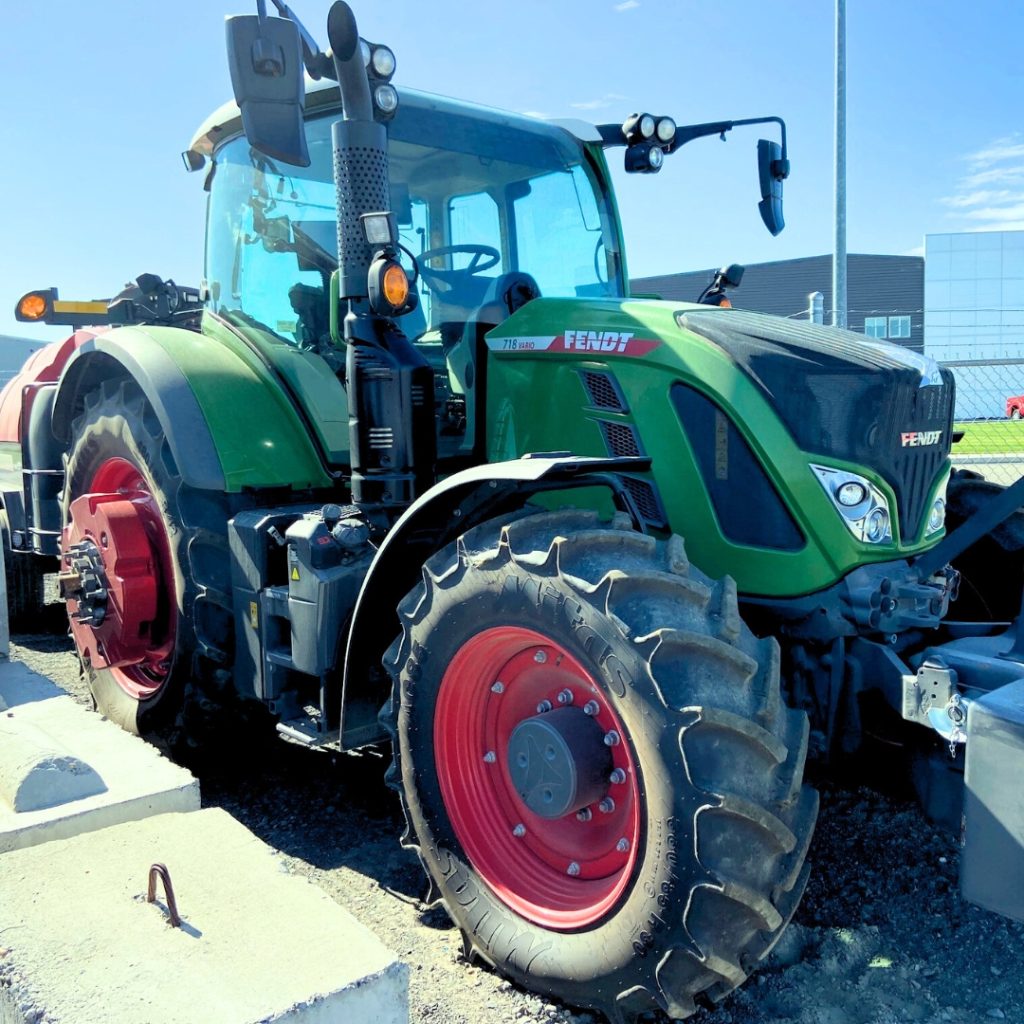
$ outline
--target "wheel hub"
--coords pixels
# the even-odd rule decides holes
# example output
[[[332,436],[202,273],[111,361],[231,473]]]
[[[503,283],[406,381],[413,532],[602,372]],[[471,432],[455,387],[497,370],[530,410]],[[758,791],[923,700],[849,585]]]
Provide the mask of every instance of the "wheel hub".
[[[555,819],[577,811],[600,800],[608,790],[610,773],[613,767],[610,750],[605,744],[600,726],[579,708],[560,708],[544,714],[538,714],[519,723],[511,734],[507,751],[508,771],[516,790],[528,808],[544,819]]]
[[[78,606],[74,616],[80,623],[94,627],[100,626],[106,616],[108,608],[108,583],[100,551],[92,540],[86,539],[70,546],[65,558],[68,568],[60,574],[61,594],[66,599],[76,600]]]
[[[116,668],[140,664],[152,649],[152,624],[157,615],[159,571],[158,559],[146,527],[151,515],[147,493],[87,493],[70,504],[70,521],[63,534],[61,586],[67,605],[73,634],[80,653],[96,668]]]

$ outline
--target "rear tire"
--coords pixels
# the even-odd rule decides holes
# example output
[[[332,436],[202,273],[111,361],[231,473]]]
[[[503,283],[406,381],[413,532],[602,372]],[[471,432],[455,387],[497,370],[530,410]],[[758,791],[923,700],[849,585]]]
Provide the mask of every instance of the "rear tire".
[[[717,1001],[745,980],[776,942],[799,901],[807,877],[805,858],[816,816],[817,796],[801,784],[808,734],[806,715],[786,707],[780,697],[778,645],[754,637],[741,622],[731,579],[713,584],[688,563],[679,537],[663,542],[625,530],[600,527],[593,512],[532,514],[506,524],[483,524],[434,556],[399,610],[403,631],[385,657],[394,690],[381,715],[395,742],[389,781],[401,794],[408,827],[404,843],[416,849],[438,898],[462,933],[467,955],[477,955],[524,987],[625,1021],[657,1008],[679,1019],[693,1013],[698,1001]],[[502,715],[534,721],[532,703],[546,689],[575,691],[570,707],[592,700],[601,730],[615,723],[614,764],[627,778],[604,789],[615,805],[606,815],[594,802],[590,819],[535,815],[516,789],[509,749],[487,749],[509,731]],[[610,844],[621,833],[629,849],[609,844],[603,823],[614,820]],[[619,799],[635,802],[635,815],[620,814]]]
[[[133,380],[113,380],[86,396],[84,413],[73,423],[71,448],[67,457],[62,505],[64,522],[73,527],[71,504],[84,494],[108,490],[134,496],[146,505],[145,533],[149,537],[157,599],[155,616],[142,627],[142,640],[129,636],[128,643],[142,654],[142,662],[121,667],[96,667],[91,649],[104,638],[98,631],[73,632],[83,668],[98,709],[118,725],[180,755],[204,741],[207,720],[216,709],[230,681],[229,647],[233,628],[226,526],[230,515],[225,494],[191,490],[183,482],[157,415]]]

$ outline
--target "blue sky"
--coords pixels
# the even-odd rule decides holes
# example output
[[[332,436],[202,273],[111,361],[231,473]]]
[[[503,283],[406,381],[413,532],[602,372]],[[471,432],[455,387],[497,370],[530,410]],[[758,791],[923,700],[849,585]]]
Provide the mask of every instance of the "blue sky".
[[[689,144],[669,159],[659,176],[615,175],[633,277],[738,262],[749,263],[829,252],[832,245],[833,5],[829,0],[711,3],[689,0],[522,0],[509,4],[422,0],[352,1],[363,35],[393,47],[398,61],[397,83],[524,112],[613,122],[640,108],[691,122],[779,114],[787,121],[793,171],[786,185],[786,231],[773,240],[757,215],[756,127]],[[143,270],[195,284],[202,277],[203,175],[185,173],[179,155],[204,117],[231,94],[224,52],[223,14],[255,12],[255,0],[165,0],[51,0],[4,5],[0,46],[0,120],[5,243],[0,254],[0,334],[39,335],[11,315],[17,296],[31,288],[58,285],[64,298],[106,297]],[[1024,5],[978,0],[971,5],[940,0],[848,0],[849,251],[903,254],[919,250],[925,232],[1024,228]],[[294,0],[293,7],[323,43],[328,0]]]

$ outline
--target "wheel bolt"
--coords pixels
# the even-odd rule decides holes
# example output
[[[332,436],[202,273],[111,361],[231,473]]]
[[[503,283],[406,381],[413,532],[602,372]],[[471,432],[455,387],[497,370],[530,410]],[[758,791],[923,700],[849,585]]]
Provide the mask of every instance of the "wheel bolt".
[[[626,772],[621,768],[616,768],[609,774],[609,781],[613,784],[623,784],[626,780]]]
[[[613,747],[618,745],[620,741],[619,735],[615,730],[611,730],[604,735],[604,742],[606,746]]]
[[[537,713],[542,714],[551,711],[553,706],[550,700],[546,699],[537,704]]]
[[[504,692],[505,688],[504,683],[500,681],[497,681],[491,685],[491,691],[496,694],[500,694]]]
[[[630,841],[626,838],[621,838],[616,845],[616,850],[621,853],[624,853],[628,851],[630,847]]]
[[[598,806],[601,812],[607,814],[613,812],[615,809],[615,802],[613,798],[609,797],[605,797],[600,802]]]
[[[534,655],[534,661],[537,663],[544,663],[547,659],[547,655],[545,651],[541,650],[537,650]]]
[[[584,706],[582,711],[589,716],[594,716],[598,714],[600,710],[598,703],[593,700],[589,700]]]
[[[574,877],[580,875],[580,865],[576,862],[571,862],[567,869],[567,874]]]
[[[495,763],[496,759],[496,754],[492,751],[487,751],[484,756],[483,759],[485,763]]]
[[[518,823],[514,828],[512,833],[514,837],[520,838],[526,835],[526,827],[522,823]]]
[[[584,807],[576,813],[577,820],[583,822],[587,822],[591,820],[593,816],[593,813],[589,807]]]
[[[573,693],[571,689],[565,688],[558,693],[557,698],[559,704],[564,705],[572,704],[574,699]]]

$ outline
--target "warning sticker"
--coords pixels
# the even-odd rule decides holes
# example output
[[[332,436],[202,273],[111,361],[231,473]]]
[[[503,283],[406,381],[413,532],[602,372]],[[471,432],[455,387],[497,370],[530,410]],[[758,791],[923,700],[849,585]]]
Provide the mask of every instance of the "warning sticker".
[[[293,566],[291,570],[291,580],[296,581],[300,579],[299,571],[297,566]]]

